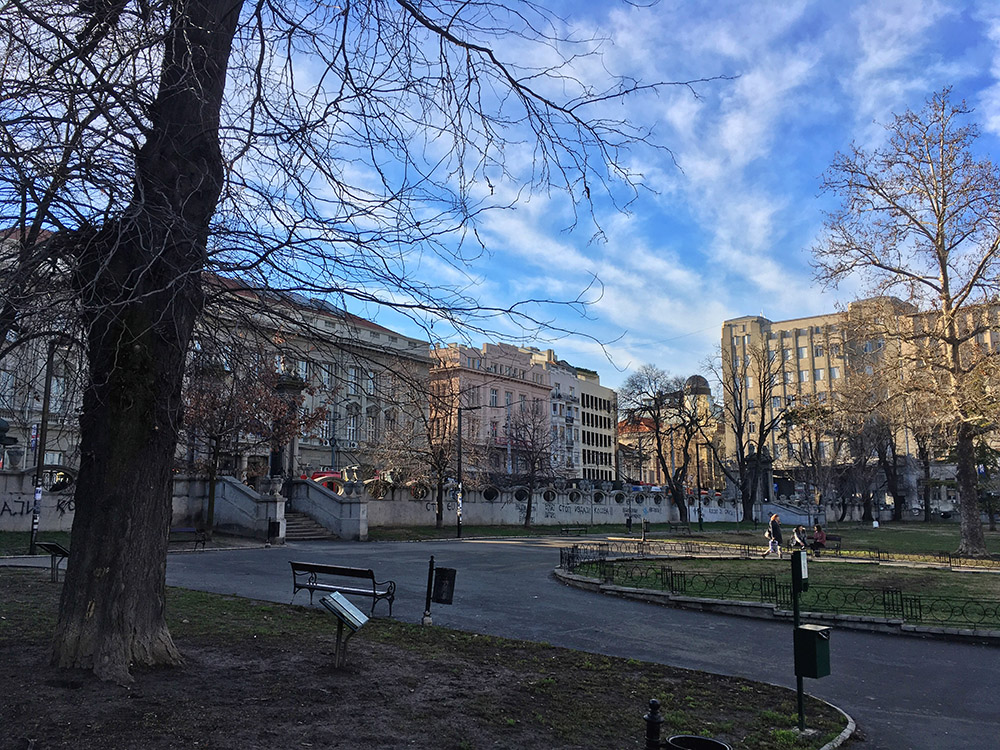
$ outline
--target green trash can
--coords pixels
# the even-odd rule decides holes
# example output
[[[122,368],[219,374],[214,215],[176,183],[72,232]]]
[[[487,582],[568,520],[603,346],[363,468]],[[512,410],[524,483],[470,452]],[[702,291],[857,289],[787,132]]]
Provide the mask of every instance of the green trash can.
[[[676,750],[732,750],[731,746],[721,741],[700,736],[688,735],[676,735],[666,739],[666,747]]]

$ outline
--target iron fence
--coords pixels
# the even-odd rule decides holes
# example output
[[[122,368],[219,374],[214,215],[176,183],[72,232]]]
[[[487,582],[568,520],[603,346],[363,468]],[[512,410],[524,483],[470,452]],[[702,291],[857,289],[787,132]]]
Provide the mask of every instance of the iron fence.
[[[772,574],[744,575],[678,570],[662,561],[640,557],[636,551],[611,543],[606,546],[601,544],[581,545],[560,549],[562,568],[617,586],[657,590],[679,595],[722,600],[748,601],[773,604],[784,610],[792,607],[792,585]],[[837,585],[812,584],[800,597],[802,610],[821,613],[879,617],[913,624],[1000,630],[1000,600],[906,593],[898,589]]]

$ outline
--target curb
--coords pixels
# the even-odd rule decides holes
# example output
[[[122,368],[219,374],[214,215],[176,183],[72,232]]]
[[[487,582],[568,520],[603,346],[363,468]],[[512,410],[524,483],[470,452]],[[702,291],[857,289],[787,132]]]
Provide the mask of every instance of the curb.
[[[851,737],[856,730],[856,724],[851,716],[838,707],[824,700],[811,696],[815,699],[829,706],[844,716],[848,723],[844,730],[835,738],[825,745],[820,748],[820,750],[833,750],[839,747]]]

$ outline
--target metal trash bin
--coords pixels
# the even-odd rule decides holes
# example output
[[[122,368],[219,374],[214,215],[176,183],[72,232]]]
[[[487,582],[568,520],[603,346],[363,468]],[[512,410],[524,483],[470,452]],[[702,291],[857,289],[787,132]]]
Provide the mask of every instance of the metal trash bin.
[[[731,746],[721,741],[700,736],[688,735],[675,735],[666,740],[666,747],[678,750],[732,750]]]

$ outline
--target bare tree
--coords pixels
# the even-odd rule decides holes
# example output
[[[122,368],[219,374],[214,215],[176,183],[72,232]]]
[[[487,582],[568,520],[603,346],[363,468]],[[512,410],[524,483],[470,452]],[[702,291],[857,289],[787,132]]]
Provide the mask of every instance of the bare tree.
[[[524,402],[517,406],[512,406],[507,427],[507,437],[513,450],[514,476],[527,485],[526,511],[523,526],[529,529],[532,519],[534,493],[544,482],[564,473],[564,467],[554,466],[558,437],[552,425],[547,402],[535,397],[531,402]]]
[[[768,446],[784,422],[788,405],[778,396],[783,370],[779,350],[767,347],[766,342],[761,345],[743,345],[739,350],[723,351],[708,366],[723,397],[722,407],[727,428],[727,448],[733,452],[723,457],[717,456],[718,463],[728,480],[738,488],[744,519],[750,519],[759,493],[761,482],[767,480],[766,471],[770,458]]]
[[[626,379],[619,392],[619,411],[627,425],[649,425],[650,443],[647,448],[658,464],[673,502],[682,521],[688,521],[688,510],[685,494],[699,439],[707,437],[706,430],[710,416],[703,401],[689,391],[688,382],[653,365],[647,364],[640,367]]]
[[[814,250],[817,278],[832,283],[859,277],[874,296],[898,294],[910,300],[922,314],[911,316],[912,329],[902,334],[913,347],[920,364],[934,375],[943,411],[950,413],[956,440],[957,477],[962,517],[960,553],[979,556],[986,553],[977,500],[974,439],[992,425],[995,414],[984,414],[982,404],[995,404],[995,395],[984,372],[994,369],[993,356],[977,356],[973,342],[990,327],[990,309],[998,289],[998,254],[1000,250],[1000,172],[992,162],[976,157],[977,128],[960,122],[970,112],[963,103],[953,103],[949,89],[932,96],[920,112],[906,111],[887,126],[887,145],[869,152],[858,147],[836,157],[824,180],[825,189],[841,198],[841,207],[828,216],[826,240]],[[896,332],[899,322],[887,319],[887,334]]]
[[[480,328],[504,313],[539,328],[527,313],[538,306],[484,309],[464,287],[442,287],[434,273],[425,281],[415,271],[430,254],[460,270],[478,254],[475,220],[484,210],[509,203],[507,185],[524,181],[503,162],[505,149],[531,151],[534,186],[567,190],[585,213],[600,191],[621,202],[632,199],[636,178],[625,169],[624,151],[648,135],[605,112],[607,104],[646,87],[629,79],[582,81],[573,75],[581,59],[598,52],[599,40],[560,39],[558,20],[533,3],[373,0],[337,5],[244,4],[238,0],[170,0],[164,3],[53,3],[46,0],[14,0],[0,11],[4,34],[0,120],[0,205],[5,223],[20,228],[14,251],[7,258],[0,335],[28,326],[41,292],[73,312],[87,346],[88,380],[81,420],[81,462],[70,558],[55,638],[54,660],[59,666],[92,669],[101,677],[127,683],[130,665],[177,664],[181,659],[166,626],[163,604],[172,461],[182,414],[182,387],[189,342],[204,301],[202,272],[209,267],[252,288],[272,287],[391,305],[425,322],[436,318]],[[531,66],[533,48],[552,61]]]

